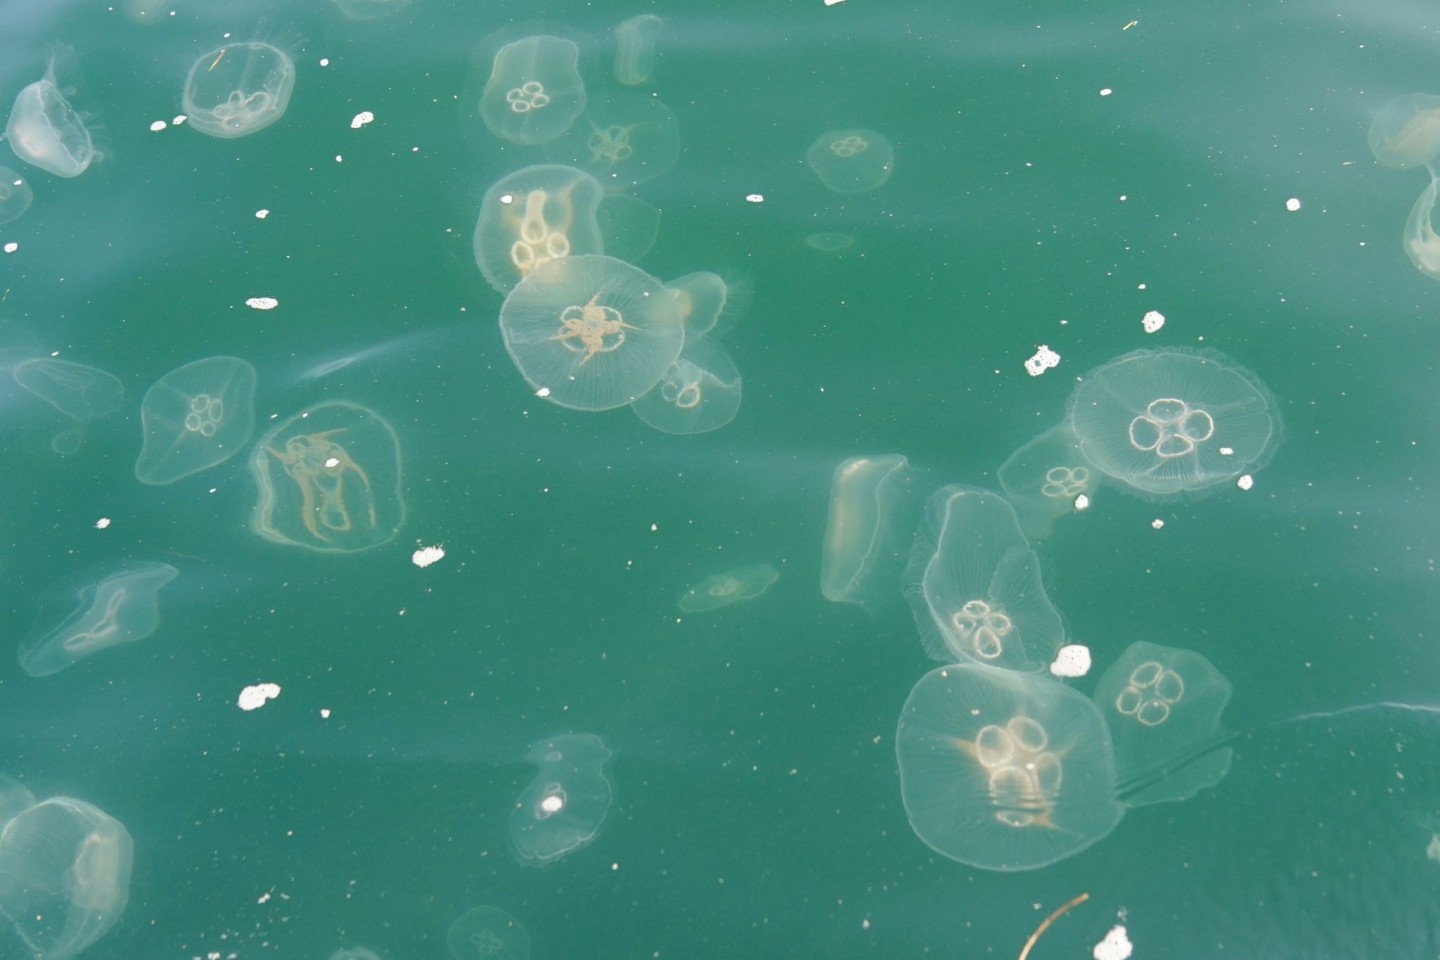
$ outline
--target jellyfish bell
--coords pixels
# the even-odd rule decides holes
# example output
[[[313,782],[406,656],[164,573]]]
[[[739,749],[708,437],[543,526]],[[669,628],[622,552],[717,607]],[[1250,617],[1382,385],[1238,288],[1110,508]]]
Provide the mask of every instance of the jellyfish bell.
[[[1433,211],[1440,186],[1440,179],[1432,173],[1430,182],[1417,199],[1408,217],[1403,236],[1403,247],[1414,266],[1424,275],[1433,280],[1440,280],[1440,237],[1433,227]]]
[[[825,132],[811,144],[806,155],[806,161],[824,185],[835,192],[845,194],[865,192],[879,188],[888,180],[894,167],[895,158],[893,146],[884,135],[866,128],[843,128]]]
[[[187,118],[187,125],[201,133],[221,139],[232,139],[255,134],[279,121],[286,111],[295,86],[296,72],[294,62],[286,52],[271,43],[252,41],[227,43],[201,54],[191,65],[182,92],[182,108]]]
[[[539,164],[508,174],[489,188],[483,198],[473,237],[473,249],[477,265],[487,281],[498,292],[507,293],[534,270],[557,258],[605,253],[605,243],[596,217],[604,194],[599,182],[584,171],[563,165]]]
[[[852,457],[838,465],[832,477],[828,514],[821,555],[821,593],[830,601],[855,604],[874,613],[900,598],[901,578],[914,530],[921,516],[924,499],[919,475],[901,453]]]
[[[686,591],[681,597],[677,605],[682,612],[702,612],[757,598],[765,593],[779,578],[779,572],[769,565],[754,565],[736,569],[712,576]]]
[[[44,76],[21,90],[12,106],[4,136],[18,158],[59,177],[72,178],[79,176],[95,162],[104,158],[104,153],[97,144],[85,117],[73,107],[70,98],[75,96],[75,87],[66,85],[61,77],[73,59],[73,53],[67,49],[57,49],[50,58]]]
[[[608,187],[629,188],[657,177],[671,169],[678,158],[680,143],[679,125],[674,113],[658,98],[622,89],[591,93],[580,116],[568,129],[545,144],[545,153],[552,161],[573,165],[591,174]]]
[[[1440,154],[1440,96],[1418,93],[1395,97],[1376,113],[1369,128],[1367,139],[1372,154],[1379,163],[1388,167],[1403,169],[1426,165]]]
[[[492,134],[517,145],[533,145],[543,143],[565,133],[585,108],[586,92],[580,69],[581,46],[570,37],[539,33],[504,42],[494,51],[487,76],[475,106],[481,120]]]
[[[682,352],[656,385],[629,405],[640,419],[661,432],[676,435],[690,435],[710,432],[729,424],[737,415],[741,402],[742,379],[729,355],[719,344],[707,339],[693,341],[687,338]]]
[[[494,907],[481,906],[470,909],[452,922],[446,937],[447,948],[453,960],[528,960],[531,950],[531,941],[528,932],[520,921],[506,911]]]
[[[544,866],[592,842],[606,819],[613,800],[613,787],[605,772],[605,765],[614,755],[602,739],[595,734],[565,734],[538,741],[531,746],[524,759],[537,767],[537,774],[515,802],[510,819],[511,846],[522,865]]]
[[[657,42],[663,21],[653,14],[647,13],[633,16],[621,22],[614,30],[615,47],[614,76],[616,81],[627,86],[636,86],[648,82],[653,72],[657,54]]]
[[[1078,439],[1067,420],[1053,426],[1018,448],[998,469],[997,477],[1006,497],[1014,507],[1025,536],[1033,541],[1046,539],[1050,536],[1057,521],[1078,511],[1081,497],[1091,497],[1099,484],[1099,472],[1091,469],[1079,450]]]

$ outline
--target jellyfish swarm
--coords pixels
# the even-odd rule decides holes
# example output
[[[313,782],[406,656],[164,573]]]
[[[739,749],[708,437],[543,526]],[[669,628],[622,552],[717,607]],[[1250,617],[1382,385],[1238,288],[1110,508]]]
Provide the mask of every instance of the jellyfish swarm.
[[[1110,833],[1127,809],[1116,801],[1114,756],[1106,723],[1092,701],[1055,680],[977,664],[960,664],[935,669],[921,678],[909,694],[900,718],[896,742],[903,803],[913,829],[923,842],[944,856],[981,869],[1011,871],[1038,868],[1076,854]]]
[[[1403,169],[1424,165],[1440,153],[1440,96],[1416,93],[1398,97],[1390,101],[1375,115],[1370,126],[1367,139],[1372,153],[1378,162],[1389,167]]]
[[[1095,699],[1112,733],[1121,798],[1129,806],[1187,799],[1203,788],[1219,783],[1231,767],[1231,749],[1202,749],[1219,738],[1221,715],[1231,695],[1231,683],[1203,656],[1192,651],[1136,641],[1101,677],[1095,691]],[[1174,766],[1174,771],[1150,781],[1148,775]]]
[[[657,98],[620,89],[590,97],[580,118],[562,135],[546,144],[546,154],[552,160],[573,165],[591,174],[609,188],[626,188],[654,179],[672,168],[677,160],[680,144],[678,123],[672,111]]]
[[[101,158],[89,130],[66,96],[59,86],[56,75],[57,56],[52,58],[42,79],[28,85],[19,93],[10,112],[5,135],[17,157],[30,164],[60,177],[71,178],[79,176],[95,161]]]
[[[141,403],[143,445],[134,469],[138,481],[150,485],[165,485],[218,465],[236,454],[251,438],[254,426],[255,369],[248,363],[235,357],[217,356],[194,361],[165,374],[147,392]]]
[[[1404,232],[1404,248],[1415,267],[1423,274],[1433,280],[1440,280],[1440,239],[1433,226],[1432,216],[1440,184],[1440,180],[1432,175],[1430,182],[1417,199],[1410,213]]]
[[[1045,431],[1016,450],[999,468],[997,475],[1002,489],[1018,515],[1023,533],[1030,540],[1044,540],[1052,534],[1055,521],[1077,511],[1077,497],[1092,495],[1099,482],[1098,472],[1091,469],[1080,452],[1077,438],[1067,420]]]
[[[615,30],[616,53],[614,67],[614,75],[617,82],[629,86],[636,86],[648,81],[653,72],[656,54],[656,43],[662,22],[660,18],[652,14],[640,14],[629,18],[619,24]]]
[[[497,292],[506,293],[535,269],[555,259],[573,255],[602,254],[606,249],[596,216],[604,193],[598,182],[584,171],[561,165],[534,165],[506,176],[491,187],[482,200],[473,240],[475,260],[486,280]]]
[[[125,563],[105,574],[86,574],[78,588],[68,583],[51,589],[41,596],[36,624],[18,647],[18,658],[23,669],[33,677],[51,675],[110,646],[138,641],[151,635],[159,625],[158,591],[178,575],[178,571],[168,564],[147,561]]]
[[[807,150],[806,161],[824,185],[833,191],[844,194],[864,192],[878,188],[888,180],[894,165],[894,150],[888,139],[875,131],[862,128],[847,128],[829,131],[821,135]]]
[[[872,611],[899,597],[901,572],[922,502],[917,491],[912,467],[902,454],[855,457],[838,464],[832,480],[828,517],[821,558],[821,592],[828,600],[855,604]]]
[[[677,605],[682,612],[701,612],[719,608],[738,602],[757,598],[779,579],[779,572],[769,565],[754,565],[740,568],[712,576],[686,591],[681,597]]]
[[[392,539],[404,522],[406,511],[401,488],[401,456],[398,438],[389,423],[368,408],[337,400],[311,407],[285,420],[258,439],[250,461],[259,494],[251,519],[251,530],[268,541],[326,553],[349,553],[371,549]]]
[[[716,430],[730,423],[737,415],[741,402],[741,378],[727,352],[711,340],[692,340],[687,339],[681,354],[653,388],[629,405],[640,419],[661,432],[676,435],[692,435]]]
[[[224,45],[199,57],[190,68],[182,95],[182,107],[191,128],[213,137],[228,139],[251,135],[277,122],[286,111],[295,83],[296,72],[292,59],[277,47],[261,42],[241,42]]]
[[[604,765],[613,755],[600,737],[592,734],[567,734],[538,741],[530,747],[524,759],[539,768],[536,777],[521,793],[514,806],[510,819],[510,835],[513,848],[519,860],[525,865],[545,865],[591,842],[607,817],[613,798],[612,787],[604,772]]]
[[[1134,492],[1159,499],[1201,492],[1265,465],[1281,438],[1281,418],[1274,398],[1254,376],[1228,358],[1215,352],[1168,349],[1134,351],[1086,374],[1071,395],[1067,417],[1086,462],[1116,483]]]
[[[629,404],[655,386],[678,359],[685,338],[678,309],[659,281],[631,265],[609,257],[592,255],[555,259],[530,272],[505,299],[499,318],[504,342],[517,368],[538,394],[561,407],[595,412]]]
[[[123,913],[127,903],[134,844],[124,825],[90,803],[59,795],[36,804],[11,819],[0,833],[0,911],[10,920],[33,957],[59,960],[79,954],[101,937]]]
[[[586,91],[578,70],[579,48],[573,41],[549,35],[526,37],[506,45],[496,53],[490,76],[481,95],[479,109],[482,120],[494,134],[515,144],[532,145],[545,142],[565,132],[582,112],[586,103]]]
[[[0,165],[0,224],[12,222],[27,212],[33,201],[33,192],[27,181],[16,171],[6,166]]]
[[[487,906],[480,906],[471,909],[452,922],[446,937],[447,948],[453,960],[527,960],[531,951],[531,942],[527,930],[515,917],[500,909]]]

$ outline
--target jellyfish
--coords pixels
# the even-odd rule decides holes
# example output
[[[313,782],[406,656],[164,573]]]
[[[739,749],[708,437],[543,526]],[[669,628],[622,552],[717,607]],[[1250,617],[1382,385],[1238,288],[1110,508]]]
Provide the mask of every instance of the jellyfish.
[[[33,201],[33,192],[27,180],[12,168],[0,164],[0,224],[8,223],[18,219],[27,212]]]
[[[833,475],[827,525],[821,554],[821,592],[828,600],[855,604],[872,611],[884,606],[887,601],[900,595],[900,573],[905,565],[905,556],[923,502],[910,464],[902,454],[854,457],[839,464]]]
[[[1116,778],[1112,746],[1105,722],[1093,701],[1055,680],[979,664],[961,664],[938,668],[924,675],[909,693],[899,721],[896,745],[903,803],[912,827],[923,842],[945,857],[982,869],[1005,871],[1036,869],[1078,853],[1112,832],[1127,808],[1115,799]]]
[[[1046,430],[1017,449],[1000,467],[997,474],[1002,489],[1018,515],[1024,535],[1032,541],[1046,539],[1051,535],[1055,522],[1079,509],[1079,498],[1091,496],[1099,483],[1098,471],[1092,470],[1080,452],[1078,440],[1068,420]]]
[[[604,771],[604,765],[613,755],[601,738],[592,734],[566,734],[533,743],[524,759],[538,768],[537,775],[521,793],[512,810],[510,821],[510,836],[516,856],[525,865],[546,865],[586,845],[594,839],[607,817],[613,798],[613,788]]]
[[[1429,184],[1417,199],[1411,211],[1404,230],[1404,248],[1411,261],[1420,272],[1432,280],[1440,280],[1440,239],[1433,226],[1432,214],[1440,184],[1440,180],[1433,176]]]
[[[875,131],[862,128],[848,128],[829,131],[821,135],[807,150],[806,161],[826,187],[838,193],[847,194],[864,192],[876,189],[888,180],[894,165],[894,150],[888,139]]]
[[[847,233],[831,231],[818,231],[806,236],[804,242],[811,249],[821,253],[836,254],[852,247],[855,243],[855,238]]]
[[[153,634],[160,622],[157,592],[179,574],[175,568],[162,562],[124,562],[116,568],[86,573],[76,583],[62,583],[41,595],[36,624],[21,642],[18,651],[19,663],[28,674],[37,677],[53,674],[108,647],[141,640]]]
[[[1093,696],[1108,724],[1114,746],[1122,799],[1129,806],[1188,799],[1200,790],[1219,782],[1230,768],[1232,750],[1225,748],[1210,750],[1184,764],[1175,763],[1175,772],[1156,782],[1137,785],[1132,791],[1122,786],[1151,770],[1160,769],[1217,740],[1220,734],[1220,717],[1231,694],[1231,685],[1202,654],[1141,641],[1133,644],[1099,679]]]
[[[354,21],[368,21],[388,17],[408,6],[411,0],[333,0],[336,7],[345,18]]]
[[[66,97],[75,91],[61,88],[56,77],[58,55],[52,57],[43,78],[26,86],[17,97],[10,113],[5,136],[18,158],[59,177],[76,178],[102,157],[85,122]]]
[[[258,493],[251,519],[251,530],[268,541],[324,553],[351,553],[370,549],[392,540],[404,522],[406,511],[401,488],[401,456],[398,438],[389,423],[367,408],[344,401],[332,401],[310,407],[276,425],[257,440],[250,462]]]
[[[687,344],[697,341],[713,330],[726,309],[730,294],[730,289],[722,278],[712,272],[696,272],[681,276],[666,283],[666,287],[676,298],[685,327]]]
[[[946,486],[935,492],[926,503],[925,517],[917,532],[905,576],[905,589],[929,656],[942,662],[973,661],[1020,671],[1041,671],[1049,664],[1064,641],[1064,630],[1058,613],[1049,600],[1041,580],[1039,560],[1022,533],[1017,516],[1008,501],[993,492],[963,486]]]
[[[189,70],[182,96],[182,106],[190,127],[210,136],[227,139],[252,135],[277,122],[285,113],[295,84],[296,72],[292,59],[278,48],[264,42],[238,42],[226,44],[199,57]]]
[[[632,16],[621,23],[615,29],[616,50],[614,73],[616,81],[627,86],[635,86],[648,82],[653,72],[656,54],[656,43],[662,22],[659,17],[649,13]]]
[[[666,295],[659,281],[635,267],[607,256],[571,256],[540,265],[515,287],[500,309],[500,326],[507,350],[519,371],[539,395],[560,406],[580,410],[604,410],[629,404],[657,384],[679,357],[685,335],[674,298]]]
[[[107,932],[127,906],[134,843],[122,823],[94,805],[76,798],[55,796],[38,803],[13,818],[0,833],[0,908],[35,957],[66,958],[78,955]]]
[[[538,267],[562,257],[604,253],[605,245],[596,217],[604,191],[593,176],[569,166],[535,165],[504,177],[485,192],[473,239],[474,256],[482,273],[493,288],[505,294]]]
[[[451,924],[446,937],[447,947],[453,960],[528,960],[531,949],[530,937],[523,924],[507,912],[494,907],[478,906],[464,913]]]
[[[380,956],[374,951],[362,946],[337,950],[331,954],[328,960],[381,960]]]
[[[1086,462],[1106,477],[1132,492],[1159,499],[1201,492],[1264,466],[1280,441],[1282,425],[1277,403],[1262,383],[1227,357],[1211,351],[1165,349],[1134,351],[1086,374],[1070,397],[1068,418]]]
[[[148,485],[165,485],[221,464],[236,454],[251,438],[254,426],[255,369],[247,362],[231,356],[216,356],[190,362],[164,375],[148,390],[141,404],[141,420],[144,439],[134,470],[137,479]]]
[[[530,145],[543,143],[564,133],[580,115],[586,105],[586,91],[578,70],[579,48],[572,40],[548,35],[529,37],[507,44],[496,53],[489,79],[480,98],[479,109],[482,121],[496,135],[515,144]]]
[[[1416,93],[1393,98],[1373,118],[1368,134],[1369,147],[1378,162],[1389,167],[1402,169],[1425,165],[1440,153],[1440,96]]]
[[[14,366],[11,373],[20,385],[67,416],[80,421],[88,421],[106,416],[120,406],[124,393],[122,382],[108,372],[83,364],[45,357],[24,360]]]
[[[683,351],[654,387],[629,405],[640,419],[661,432],[676,435],[700,434],[722,428],[734,419],[741,404],[741,378],[727,352],[711,340],[692,341],[687,337]]]
[[[655,178],[671,169],[678,158],[680,141],[678,124],[672,111],[656,97],[621,90],[590,96],[581,117],[564,133],[546,144],[546,155],[553,161],[572,165],[589,173],[609,188],[627,188]]]
[[[779,578],[779,572],[767,564],[743,567],[712,576],[686,591],[679,599],[678,609],[683,612],[701,612],[716,609],[738,602],[757,598],[765,593]]]

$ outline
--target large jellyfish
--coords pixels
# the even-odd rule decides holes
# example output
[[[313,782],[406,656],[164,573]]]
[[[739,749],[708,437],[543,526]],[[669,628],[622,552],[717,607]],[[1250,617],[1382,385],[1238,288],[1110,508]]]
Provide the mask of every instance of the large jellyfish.
[[[165,485],[217,465],[234,456],[250,440],[254,426],[255,369],[246,361],[231,356],[216,356],[193,361],[167,373],[152,385],[141,402],[142,448],[134,469],[137,479],[148,485]]]
[[[238,42],[224,45],[199,57],[191,67],[182,93],[182,107],[188,118],[188,125],[200,132],[215,137],[229,139],[253,134],[277,122],[285,113],[294,88],[296,73],[294,63],[288,55],[270,44],[259,42]]]
[[[510,834],[513,848],[520,861],[527,865],[545,865],[591,842],[605,821],[613,799],[613,788],[604,771],[604,765],[613,755],[602,739],[595,734],[566,734],[545,739],[531,745],[525,759],[538,768],[536,776],[516,800],[510,819]]]
[[[472,243],[476,262],[487,281],[495,290],[506,294],[531,271],[553,260],[568,256],[605,253],[605,243],[596,219],[604,191],[591,175],[572,167],[547,164],[531,166],[506,176],[492,186],[483,197]]]
[[[12,107],[4,135],[17,156],[24,161],[60,177],[71,178],[79,176],[95,161],[102,157],[86,124],[66,97],[74,92],[61,87],[56,77],[58,54],[51,58],[44,76],[21,90]]]
[[[573,41],[548,34],[525,38],[505,45],[495,55],[490,76],[481,95],[479,109],[482,120],[493,133],[516,144],[529,145],[543,143],[565,132],[582,112],[586,103],[586,91],[578,70],[579,48]]]
[[[1425,165],[1440,152],[1440,96],[1416,93],[1401,96],[1389,101],[1373,118],[1368,134],[1369,147],[1376,160],[1385,166],[1402,169]]]

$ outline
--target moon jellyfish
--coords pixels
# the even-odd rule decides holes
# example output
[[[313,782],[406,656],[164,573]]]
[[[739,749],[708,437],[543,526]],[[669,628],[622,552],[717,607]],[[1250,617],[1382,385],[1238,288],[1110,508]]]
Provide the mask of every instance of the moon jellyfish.
[[[648,82],[653,72],[656,54],[656,43],[662,22],[659,17],[648,13],[630,17],[618,25],[615,30],[616,51],[614,73],[616,81],[627,86],[635,86]]]
[[[496,135],[515,144],[528,145],[543,143],[565,132],[580,115],[586,105],[586,91],[578,70],[579,48],[573,41],[548,35],[530,37],[505,45],[496,53],[489,79],[480,98],[479,111],[484,124]]]
[[[779,579],[779,572],[769,565],[754,565],[740,568],[712,576],[686,591],[681,597],[677,605],[682,612],[701,612],[719,608],[738,602],[757,598]]]
[[[710,340],[687,341],[683,351],[654,387],[629,405],[640,419],[661,432],[676,435],[700,434],[721,428],[734,420],[741,403],[741,378],[726,350]]]
[[[961,664],[936,669],[922,677],[909,694],[899,721],[896,744],[903,804],[916,835],[936,852],[965,864],[987,870],[1016,871],[1042,867],[1078,853],[1110,833],[1126,810],[1115,798],[1115,769],[1110,737],[1100,712],[1089,699],[1058,681],[977,664]]]
[[[678,158],[680,141],[678,124],[672,111],[657,98],[628,91],[615,91],[590,97],[580,118],[563,134],[546,144],[546,153],[551,159],[573,165],[591,174],[608,187],[630,187],[655,178],[671,169]]]
[[[355,947],[338,950],[331,954],[328,960],[381,960],[380,956],[374,951],[365,947]]]
[[[1404,248],[1415,267],[1423,274],[1433,280],[1440,280],[1440,239],[1433,226],[1433,210],[1440,187],[1440,180],[1432,176],[1430,183],[1417,199],[1411,211],[1404,230]]]
[[[700,339],[714,329],[726,307],[730,291],[724,280],[716,274],[709,272],[696,272],[681,276],[666,283],[666,288],[676,299],[685,328],[687,344]]]
[[[1042,540],[1050,537],[1056,520],[1076,512],[1077,497],[1093,495],[1099,481],[1098,471],[1092,470],[1080,452],[1078,440],[1068,420],[1045,431],[1016,450],[1000,467],[997,474],[1002,490],[1015,509],[1025,536],[1031,540]]]
[[[1386,104],[1373,118],[1367,137],[1370,149],[1378,162],[1388,167],[1404,169],[1424,165],[1440,153],[1440,97],[1417,93],[1397,97]]]
[[[1220,717],[1231,695],[1231,685],[1206,658],[1196,652],[1137,641],[1101,676],[1093,696],[1109,726],[1114,746],[1121,797],[1128,806],[1183,800],[1220,781],[1228,771],[1233,753],[1229,748],[1207,750],[1161,779],[1127,790],[1125,785],[1216,740],[1220,727]]]
[[[101,937],[123,913],[127,904],[134,842],[121,822],[86,801],[59,795],[40,802],[14,817],[0,832],[0,907],[35,958],[68,958],[80,953]]]
[[[33,201],[33,192],[28,182],[16,171],[6,166],[0,165],[0,224],[8,223],[18,219],[27,212]]]
[[[334,4],[345,18],[355,21],[365,21],[378,19],[390,16],[409,5],[412,0],[333,0]]]
[[[1107,477],[1141,495],[1163,498],[1203,491],[1265,465],[1281,437],[1281,419],[1275,399],[1253,375],[1219,353],[1175,349],[1133,351],[1085,375],[1069,400],[1069,420],[1085,460]]]
[[[854,457],[838,465],[832,480],[828,517],[821,558],[821,593],[830,601],[852,603],[872,611],[900,593],[899,577],[922,502],[908,460],[901,454]]]
[[[101,157],[87,126],[66,97],[74,92],[60,89],[56,75],[57,57],[52,57],[43,78],[23,88],[12,106],[5,133],[13,151],[21,160],[60,177],[75,178]]]
[[[76,420],[85,421],[101,418],[119,408],[125,392],[120,380],[107,372],[87,365],[45,357],[25,360],[15,365],[11,373],[20,385],[64,414]]]
[[[144,441],[134,469],[137,479],[148,485],[165,485],[223,463],[249,442],[254,428],[255,369],[248,363],[235,357],[217,356],[194,361],[165,374],[147,392],[141,403],[141,418]]]
[[[447,948],[453,960],[528,960],[531,950],[530,938],[524,926],[509,913],[494,907],[480,906],[467,911],[451,924],[446,937]]]
[[[816,251],[828,254],[839,253],[855,245],[855,238],[851,235],[846,233],[830,231],[821,231],[807,235],[804,241],[807,246]]]
[[[522,375],[543,397],[562,407],[589,411],[610,409],[628,404],[655,386],[678,359],[685,337],[674,298],[666,295],[659,281],[627,263],[603,256],[570,256],[539,266],[515,287],[500,309],[500,326],[507,350]]]
[[[510,816],[510,837],[517,856],[525,865],[545,865],[591,842],[607,817],[613,798],[612,787],[604,772],[604,764],[613,754],[600,738],[592,734],[567,734],[539,741],[530,747],[524,759],[539,768],[536,778],[520,793]]]
[[[53,674],[108,647],[141,640],[153,634],[160,622],[157,592],[178,575],[177,569],[163,562],[128,562],[102,575],[86,574],[78,587],[68,582],[45,592],[39,602],[39,613],[34,627],[21,642],[17,653],[21,667],[30,675],[37,677]]]
[[[838,193],[860,193],[878,188],[888,180],[894,165],[894,150],[888,139],[875,131],[861,128],[849,128],[829,131],[818,138],[807,151],[806,161],[826,187]]]
[[[905,575],[907,594],[929,656],[942,662],[974,661],[1020,671],[1043,671],[1064,641],[1064,628],[1043,587],[1038,558],[1021,531],[1014,509],[998,494],[974,488],[947,485],[932,495],[926,504],[925,517],[916,534],[910,562]]]
[[[392,427],[371,410],[348,402],[334,401],[311,407],[276,425],[257,441],[249,463],[259,492],[251,520],[251,530],[268,541],[326,553],[350,553],[369,549],[391,541],[405,520],[406,510],[401,491],[401,457],[399,441]]]
[[[496,291],[507,293],[533,270],[553,260],[573,255],[604,254],[605,245],[596,217],[604,192],[593,176],[572,167],[536,164],[504,177],[487,191],[482,201],[473,241],[476,262],[487,281]]]
[[[199,57],[189,70],[182,96],[182,109],[187,116],[189,126],[209,136],[228,139],[246,136],[260,131],[278,121],[286,111],[295,83],[296,73],[292,58],[277,48],[264,42],[238,42],[224,45]]]

